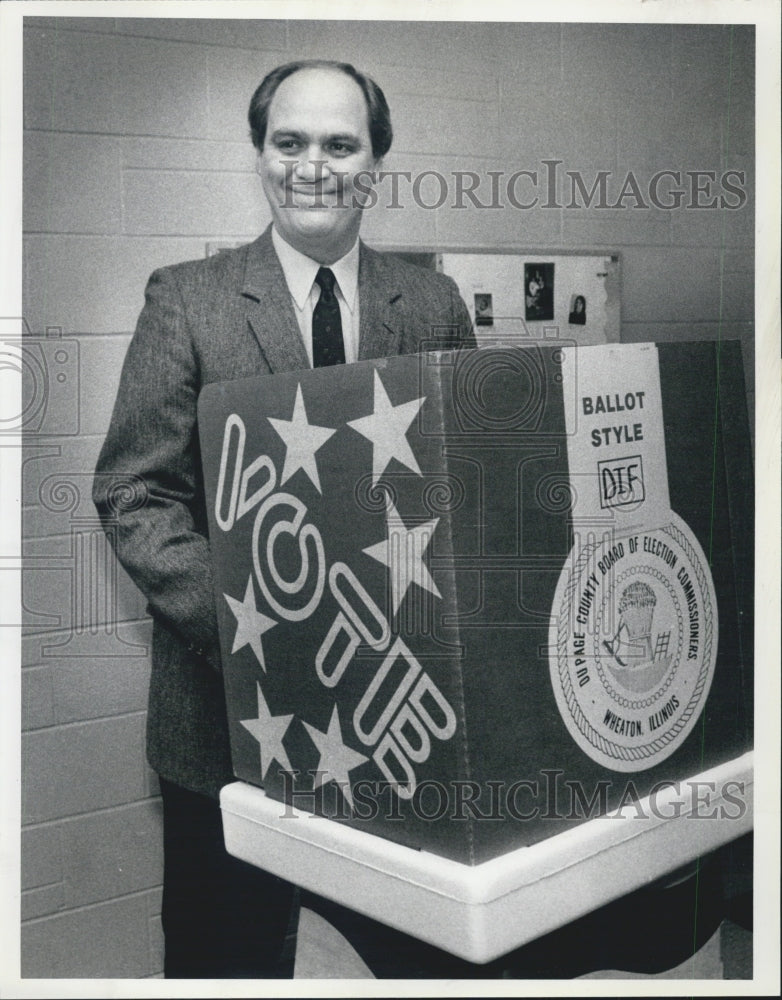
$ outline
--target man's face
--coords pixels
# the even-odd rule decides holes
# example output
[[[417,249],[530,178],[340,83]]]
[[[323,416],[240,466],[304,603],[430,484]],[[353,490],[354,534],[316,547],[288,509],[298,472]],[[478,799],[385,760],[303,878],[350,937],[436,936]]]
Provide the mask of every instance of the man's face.
[[[346,253],[355,242],[361,222],[361,193],[355,190],[353,181],[358,172],[375,170],[378,165],[372,153],[366,100],[359,86],[340,70],[310,68],[296,72],[281,83],[271,101],[263,150],[259,157],[259,171],[277,230],[290,245],[323,264],[330,264]],[[369,185],[369,177],[359,180],[365,187]]]

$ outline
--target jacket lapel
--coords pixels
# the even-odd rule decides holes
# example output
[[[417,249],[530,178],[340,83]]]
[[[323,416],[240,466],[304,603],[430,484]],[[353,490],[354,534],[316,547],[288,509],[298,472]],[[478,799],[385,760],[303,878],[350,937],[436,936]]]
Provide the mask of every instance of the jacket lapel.
[[[247,303],[247,319],[272,372],[282,372],[309,368],[309,362],[291,302],[284,275],[271,239],[271,226],[249,247],[241,292]],[[386,267],[382,255],[360,243],[359,294],[360,318],[359,361],[391,356],[399,353],[402,331],[399,318],[394,308],[402,293],[390,269]]]
[[[359,361],[392,356],[399,353],[402,333],[400,317],[394,307],[402,293],[390,270],[385,264],[383,256],[360,243],[359,279],[360,333],[359,342]]]
[[[309,362],[291,302],[284,275],[271,239],[271,226],[249,247],[241,293],[247,301],[247,319],[272,372],[281,372],[309,368]]]

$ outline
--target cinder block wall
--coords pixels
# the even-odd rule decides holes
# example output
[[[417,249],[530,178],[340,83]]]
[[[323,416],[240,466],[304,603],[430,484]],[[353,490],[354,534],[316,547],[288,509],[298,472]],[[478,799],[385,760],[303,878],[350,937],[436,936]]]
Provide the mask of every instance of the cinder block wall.
[[[25,319],[51,364],[57,349],[66,382],[52,384],[23,468],[25,542],[23,698],[22,976],[158,976],[162,968],[160,810],[155,778],[145,763],[143,742],[150,631],[144,600],[110,557],[89,500],[90,477],[109,417],[124,353],[142,303],[145,280],[156,266],[204,255],[207,240],[251,240],[269,221],[247,135],[245,107],[261,76],[278,63],[305,55],[345,59],[370,72],[386,89],[397,137],[385,168],[414,171],[542,171],[541,160],[557,159],[591,184],[598,170],[607,170],[616,186],[631,169],[644,185],[657,170],[745,170],[750,202],[741,211],[635,209],[425,210],[406,198],[404,211],[371,212],[363,234],[376,247],[515,245],[537,250],[585,247],[622,253],[622,340],[737,337],[743,341],[751,391],[753,354],[754,29],[713,26],[412,24],[255,21],[27,18],[25,29],[24,155]]]

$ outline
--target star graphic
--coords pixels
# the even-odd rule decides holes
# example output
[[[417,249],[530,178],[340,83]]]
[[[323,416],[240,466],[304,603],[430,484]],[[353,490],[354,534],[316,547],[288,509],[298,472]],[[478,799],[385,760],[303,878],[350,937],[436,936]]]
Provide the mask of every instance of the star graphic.
[[[246,645],[250,646],[264,672],[266,668],[262,645],[261,636],[278,623],[258,611],[256,605],[252,577],[249,576],[243,602],[227,594],[223,594],[237,620],[237,626],[231,653],[233,654]]]
[[[398,611],[410,585],[414,583],[438,597],[441,595],[423,559],[424,553],[433,535],[440,518],[437,518],[412,528],[407,528],[393,503],[389,499],[387,510],[388,539],[364,549],[364,553],[387,566],[391,571],[391,578],[394,613]]]
[[[265,778],[273,759],[276,759],[288,772],[293,770],[282,741],[294,716],[291,714],[272,716],[262,692],[260,684],[256,682],[257,692],[258,718],[240,720],[241,725],[246,728],[259,743],[260,762],[262,778]]]
[[[318,491],[322,493],[318,472],[315,453],[337,430],[318,426],[308,422],[300,383],[297,388],[292,420],[285,420],[271,417],[267,418],[286,445],[286,453],[281,481],[282,485],[299,469],[303,469]]]
[[[414,472],[420,475],[420,468],[406,437],[406,433],[422,406],[426,397],[422,397],[396,406],[392,405],[376,369],[374,375],[374,411],[371,415],[347,422],[349,426],[373,442],[373,474],[372,485],[375,485],[393,458]]]
[[[349,772],[368,760],[369,758],[347,746],[343,741],[337,705],[335,703],[329,724],[328,731],[324,733],[308,723],[303,722],[320,754],[315,785],[316,789],[329,781],[335,781],[352,810],[354,804],[349,778]]]

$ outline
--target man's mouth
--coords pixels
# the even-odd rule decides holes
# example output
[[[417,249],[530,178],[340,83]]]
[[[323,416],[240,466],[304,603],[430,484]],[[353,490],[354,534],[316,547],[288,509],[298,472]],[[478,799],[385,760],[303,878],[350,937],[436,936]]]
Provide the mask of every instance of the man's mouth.
[[[336,193],[333,189],[325,189],[319,186],[313,186],[311,187],[291,187],[287,189],[289,193],[296,195],[301,195],[311,197],[322,197],[332,195]]]
[[[285,207],[303,207],[309,209],[330,208],[339,203],[339,192],[334,188],[325,189],[319,186],[313,187],[286,187],[285,192]]]

